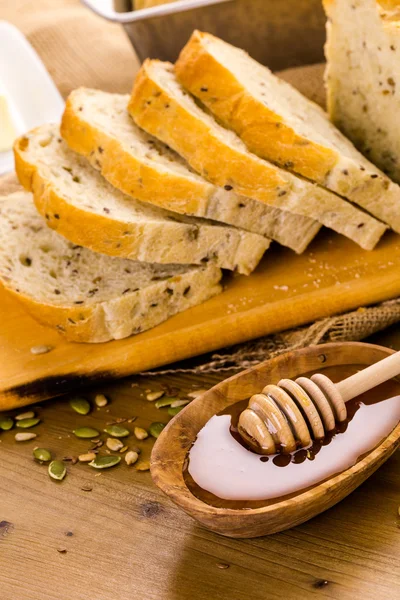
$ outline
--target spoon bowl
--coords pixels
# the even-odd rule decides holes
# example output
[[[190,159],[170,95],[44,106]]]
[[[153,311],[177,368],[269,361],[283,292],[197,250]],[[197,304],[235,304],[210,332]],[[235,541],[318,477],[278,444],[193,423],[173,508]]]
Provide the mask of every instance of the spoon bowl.
[[[298,525],[326,510],[344,498],[362,483],[391,456],[400,444],[400,424],[376,447],[350,468],[305,491],[301,490],[289,498],[270,502],[259,508],[242,509],[220,508],[206,503],[193,495],[185,481],[184,471],[189,451],[199,432],[211,417],[238,402],[248,399],[269,384],[275,384],[283,378],[294,379],[306,373],[317,372],[327,367],[336,367],[348,365],[357,365],[362,369],[393,354],[392,350],[380,346],[357,342],[324,344],[289,352],[251,368],[221,382],[185,407],[163,430],[154,447],[151,459],[151,472],[154,482],[176,504],[195,519],[214,532],[231,537],[242,538],[256,537],[275,533]],[[395,395],[400,394],[400,381]]]

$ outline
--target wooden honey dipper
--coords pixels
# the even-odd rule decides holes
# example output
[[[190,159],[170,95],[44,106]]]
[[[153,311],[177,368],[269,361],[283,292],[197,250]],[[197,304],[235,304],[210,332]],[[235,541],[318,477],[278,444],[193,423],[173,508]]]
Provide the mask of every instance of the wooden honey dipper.
[[[324,374],[315,374],[310,378],[300,377],[293,381],[289,379],[281,379],[277,385],[267,385],[262,392],[251,397],[247,408],[241,413],[238,423],[238,430],[243,439],[258,453],[267,455],[279,452],[288,454],[299,448],[309,446],[313,440],[323,439],[327,432],[334,430],[336,422],[344,422],[347,417],[346,402],[388,380],[400,373],[400,351],[335,384]]]

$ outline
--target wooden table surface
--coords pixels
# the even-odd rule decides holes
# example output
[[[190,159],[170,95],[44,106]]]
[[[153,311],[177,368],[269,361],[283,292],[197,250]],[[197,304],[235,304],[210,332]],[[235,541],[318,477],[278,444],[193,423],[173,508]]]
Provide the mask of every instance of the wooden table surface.
[[[101,473],[83,464],[69,465],[67,478],[59,484],[48,477],[46,466],[34,463],[31,450],[38,445],[48,448],[59,458],[84,453],[90,444],[73,436],[72,431],[77,425],[90,424],[102,429],[113,418],[139,417],[130,427],[168,420],[167,414],[145,399],[145,389],[158,390],[163,384],[178,388],[180,396],[199,387],[210,387],[220,379],[218,375],[194,376],[171,375],[154,378],[134,377],[84,393],[92,399],[97,391],[108,394],[112,400],[106,408],[94,409],[88,417],[75,414],[65,398],[49,401],[36,409],[43,422],[35,428],[38,439],[20,444],[14,441],[15,430],[0,434],[0,600],[242,600],[301,600],[309,598],[333,598],[343,600],[393,600],[400,597],[400,548],[398,507],[400,503],[400,454],[396,454],[368,481],[340,504],[300,527],[274,536],[250,540],[227,539],[208,532],[174,506],[152,483],[149,472],[139,472],[123,464]],[[374,341],[400,349],[400,326],[374,337]],[[140,460],[147,460],[152,444],[151,439],[137,443],[132,434],[127,445],[139,445],[143,450]]]

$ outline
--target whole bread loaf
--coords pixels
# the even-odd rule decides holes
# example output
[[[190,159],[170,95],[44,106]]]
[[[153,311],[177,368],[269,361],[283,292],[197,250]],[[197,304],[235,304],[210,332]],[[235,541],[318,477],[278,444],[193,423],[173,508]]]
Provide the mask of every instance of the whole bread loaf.
[[[378,166],[396,182],[400,183],[400,137],[398,129],[398,117],[400,110],[400,2],[394,0],[324,0],[324,6],[328,17],[327,30],[327,42],[325,48],[327,63],[326,77],[328,110],[331,118],[337,126],[357,147],[369,159]]]
[[[74,243],[108,255],[161,264],[204,264],[211,261],[218,266],[247,274],[255,268],[270,243],[265,237],[238,229],[203,220],[181,216],[135,200],[122,194],[103,179],[99,173],[83,158],[69,149],[60,137],[57,126],[45,125],[18,140],[15,145],[16,169],[20,181],[27,190],[33,192],[37,209],[46,218],[48,225]]]
[[[135,81],[128,109],[138,125],[168,145],[184,157],[195,170],[215,184],[275,207],[317,220],[322,224],[348,237],[365,249],[372,249],[386,229],[385,225],[329,191],[278,167],[249,152],[245,145],[235,133],[221,126],[207,113],[198,106],[190,95],[184,91],[175,77],[173,65],[154,60],[146,60]]]
[[[310,179],[357,204],[377,218],[385,222],[396,231],[400,233],[400,188],[363,156],[343,134],[330,122],[328,115],[289,84],[275,76],[271,71],[254,60],[245,52],[209,34],[195,31],[188,43],[183,49],[175,67],[176,74],[182,85],[202,102],[225,126],[234,130],[250,150],[259,156]],[[337,95],[342,96],[341,85]]]
[[[31,194],[24,192],[17,192],[8,196],[0,197],[0,238],[7,241],[0,247],[0,283],[16,297],[37,320],[44,324],[56,328],[70,340],[82,342],[103,342],[113,339],[120,339],[153,327],[175,314],[203,302],[221,291],[219,283],[222,271],[210,263],[201,267],[191,266],[165,266],[140,263],[99,254],[69,242],[47,226],[46,220],[36,211]]]
[[[81,88],[72,92],[68,97],[61,127],[61,134],[71,149],[86,157],[94,168],[98,169],[109,182],[121,191],[138,199],[178,213],[206,218],[232,225],[266,236],[300,253],[304,250],[319,230],[321,225],[312,219],[295,215],[252,199],[237,195],[234,191],[216,187],[189,168],[188,164],[176,153],[135,125],[127,110],[128,96]]]

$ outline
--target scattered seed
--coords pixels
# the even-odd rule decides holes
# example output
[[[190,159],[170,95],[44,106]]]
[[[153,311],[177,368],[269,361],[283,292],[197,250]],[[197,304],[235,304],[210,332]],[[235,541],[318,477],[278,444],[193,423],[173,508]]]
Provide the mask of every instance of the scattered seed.
[[[109,402],[108,398],[103,394],[97,394],[95,398],[95,403],[97,407],[101,408],[106,406]]]
[[[60,481],[64,479],[67,473],[66,468],[66,467],[63,461],[58,460],[54,460],[49,464],[48,471],[49,475],[52,479]]]
[[[0,429],[4,431],[8,431],[9,430],[13,427],[14,423],[13,419],[10,417],[8,417],[1,420],[0,421]]]
[[[228,569],[230,566],[229,564],[223,563],[217,563],[216,567],[222,570]]]
[[[128,450],[128,446],[123,446],[120,450],[119,452],[122,453],[126,452]]]
[[[155,403],[156,408],[158,409],[169,406],[174,402],[175,402],[179,399],[176,397],[165,397]]]
[[[73,465],[77,464],[78,460],[78,457],[73,457],[71,460],[71,464]]]
[[[33,455],[35,459],[36,460],[42,463],[45,462],[50,462],[52,458],[51,452],[44,448],[35,447],[33,451]]]
[[[166,394],[165,393],[164,391],[155,391],[157,392],[153,392],[147,393],[146,398],[149,401],[153,401],[157,400]]]
[[[121,447],[122,449],[124,445],[123,444],[119,439],[113,438],[108,438],[106,442],[106,445],[109,450],[114,451],[116,452],[121,450]]]
[[[149,432],[154,438],[158,438],[160,434],[165,427],[165,424],[164,424],[160,422],[153,422],[149,427]]]
[[[63,554],[67,553],[67,549],[65,548],[57,548],[57,552],[61,554]]]
[[[40,418],[25,418],[27,419],[22,419],[18,421],[17,420],[16,426],[17,428],[21,428],[25,429],[30,428],[35,426],[40,422]]]
[[[51,346],[42,345],[39,345],[31,347],[30,352],[35,355],[45,354],[51,351],[54,348]]]
[[[198,397],[208,391],[209,390],[203,389],[199,389],[188,393],[187,396],[190,398],[194,399]]]
[[[37,437],[37,434],[33,433],[25,432],[24,433],[20,432],[22,433],[17,433],[15,436],[15,441],[20,442],[29,441]]]
[[[183,406],[178,406],[174,408],[170,407],[168,410],[168,414],[173,417],[174,416],[176,415],[182,410]]]
[[[124,427],[122,427],[118,425],[108,425],[104,430],[104,432],[115,438],[122,438],[126,437],[130,435],[130,431]]]
[[[81,488],[82,491],[88,492],[92,491],[93,487],[88,483],[84,484],[83,485]]]
[[[148,432],[143,428],[139,427],[135,427],[134,430],[134,434],[137,439],[142,440],[146,439],[148,436]]]
[[[73,430],[74,435],[79,438],[85,439],[89,439],[96,438],[99,434],[100,436],[100,432],[93,428],[89,427],[82,427],[75,430]]]
[[[15,420],[18,421],[26,419],[30,419],[35,417],[35,413],[32,411],[28,411],[24,413],[22,413],[20,414],[15,417]]]
[[[130,451],[126,453],[125,457],[125,461],[128,466],[129,466],[137,462],[139,455],[137,452],[133,451]]]
[[[171,408],[183,407],[187,405],[192,401],[190,400],[177,400],[171,404]]]
[[[134,416],[128,419],[128,423],[133,423],[137,418],[138,417]]]
[[[91,410],[91,406],[88,400],[84,398],[80,397],[76,397],[76,398],[71,399],[69,403],[72,409],[79,414],[83,415],[87,415],[90,411]]]
[[[89,453],[79,455],[78,458],[79,462],[84,462],[84,463],[93,461],[96,457],[96,454],[92,452],[87,452]]]
[[[89,467],[90,466],[97,469],[103,469],[112,467],[116,465],[121,461],[121,457],[119,456],[109,455],[111,456],[108,456],[96,457],[93,461],[89,463]]]
[[[136,466],[136,470],[139,471],[146,471],[150,470],[150,462],[148,461],[143,461]]]

